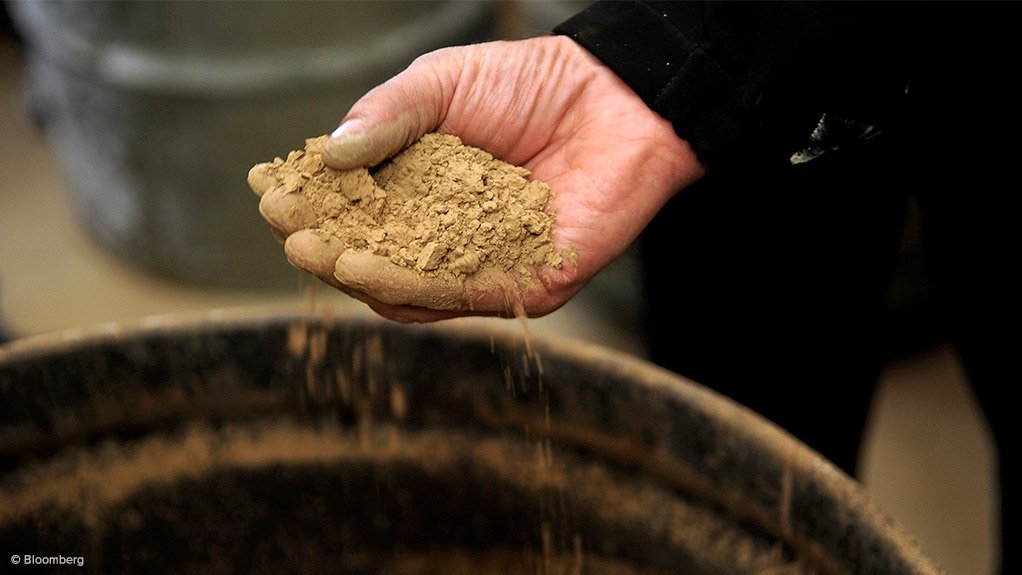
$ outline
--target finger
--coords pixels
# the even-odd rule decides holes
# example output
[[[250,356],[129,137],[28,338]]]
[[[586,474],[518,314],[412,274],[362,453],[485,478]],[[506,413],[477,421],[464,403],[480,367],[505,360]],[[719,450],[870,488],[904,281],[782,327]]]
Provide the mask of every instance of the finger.
[[[334,276],[339,282],[380,302],[394,306],[409,306],[434,310],[461,312],[474,312],[503,315],[514,312],[515,304],[522,299],[516,281],[506,274],[479,272],[463,280],[421,276],[416,270],[392,264],[388,258],[364,252],[345,252],[335,261]]]
[[[261,163],[254,166],[250,169],[247,177],[247,181],[250,187],[255,194],[260,197],[276,188],[278,185],[276,178],[270,173],[269,169],[271,165],[270,163]]]
[[[399,266],[390,262],[388,258],[362,252],[349,252],[341,255],[335,262],[334,276],[338,281],[359,291],[369,294],[380,302],[397,306],[405,305],[446,310],[457,310],[468,308],[461,301],[462,287],[454,282],[420,276],[415,270]]]
[[[337,170],[373,166],[401,151],[426,133],[433,131],[441,124],[453,94],[456,79],[464,61],[464,48],[448,48],[422,56],[404,71],[370,91],[354,104],[342,123],[323,147],[323,162]]]
[[[284,250],[289,262],[294,266],[313,274],[326,283],[341,290],[344,286],[334,276],[334,270],[336,259],[347,249],[343,241],[335,236],[318,230],[310,229],[296,231],[288,236],[284,244]]]
[[[350,286],[343,283],[334,276],[335,263],[346,248],[341,238],[316,230],[301,230],[288,237],[285,243],[285,252],[291,264],[298,268],[313,274],[326,283],[365,303],[376,313],[386,318],[404,323],[437,321],[455,317],[464,313],[432,310],[384,303]]]
[[[262,195],[259,205],[259,211],[270,225],[288,235],[297,231],[313,227],[317,221],[317,216],[311,204],[300,193],[289,193],[282,187],[278,187]]]
[[[376,313],[384,318],[402,323],[428,323],[471,315],[492,315],[482,312],[468,312],[435,310],[411,306],[397,306],[383,303],[368,297],[355,295],[355,297],[365,303]]]

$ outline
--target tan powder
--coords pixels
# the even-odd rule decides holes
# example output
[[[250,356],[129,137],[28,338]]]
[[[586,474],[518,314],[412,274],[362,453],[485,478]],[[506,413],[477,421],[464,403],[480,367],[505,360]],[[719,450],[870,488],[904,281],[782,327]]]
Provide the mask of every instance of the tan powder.
[[[301,193],[312,205],[317,217],[316,228],[344,240],[347,249],[385,256],[394,264],[416,270],[420,275],[459,280],[483,270],[518,273],[526,282],[531,278],[530,269],[539,266],[562,267],[562,255],[552,247],[551,233],[554,217],[544,209],[552,194],[546,183],[528,179],[529,171],[494,158],[490,153],[463,144],[457,136],[431,133],[373,171],[362,168],[340,171],[325,166],[320,153],[328,135],[307,140],[305,149],[291,152],[286,159],[276,158],[269,169],[288,193]]]

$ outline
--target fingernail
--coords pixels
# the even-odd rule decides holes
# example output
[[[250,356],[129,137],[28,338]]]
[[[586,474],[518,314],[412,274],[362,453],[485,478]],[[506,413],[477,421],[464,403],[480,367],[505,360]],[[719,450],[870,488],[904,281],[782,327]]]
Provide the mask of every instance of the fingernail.
[[[357,118],[343,122],[331,135],[331,138],[336,139],[340,139],[350,135],[354,135],[361,132],[364,132],[365,126],[364,120]]]
[[[344,122],[334,131],[323,147],[323,153],[328,164],[337,169],[348,169],[367,166],[370,144],[364,120],[358,119],[353,119]]]
[[[261,163],[252,167],[249,172],[247,178],[247,182],[254,193],[261,197],[266,193],[273,190],[277,185],[276,179],[269,173],[270,163]]]

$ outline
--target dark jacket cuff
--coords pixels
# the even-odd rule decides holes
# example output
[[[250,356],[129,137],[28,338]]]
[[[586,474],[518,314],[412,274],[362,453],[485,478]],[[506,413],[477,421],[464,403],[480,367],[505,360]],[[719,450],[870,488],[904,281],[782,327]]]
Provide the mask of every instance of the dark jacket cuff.
[[[729,162],[790,163],[869,138],[881,131],[901,105],[906,87],[905,34],[915,9],[914,5],[829,2],[664,2],[651,0],[598,2],[556,27],[554,32],[573,38],[624,80],[650,108],[671,122],[677,134],[690,144],[704,163],[711,165]]]
[[[666,19],[666,15],[643,3],[633,2],[607,2],[595,4],[555,28],[553,32],[570,37],[596,56],[634,90],[649,107],[672,123],[677,134],[688,142],[704,162],[711,163],[739,141],[743,123],[749,122],[749,104],[743,100],[734,83],[716,61]]]

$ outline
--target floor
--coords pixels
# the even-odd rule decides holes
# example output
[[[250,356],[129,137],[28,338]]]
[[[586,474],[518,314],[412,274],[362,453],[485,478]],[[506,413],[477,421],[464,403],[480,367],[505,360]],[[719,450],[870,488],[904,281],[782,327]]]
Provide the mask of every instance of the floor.
[[[58,160],[25,113],[22,58],[19,46],[0,35],[0,200],[0,321],[13,335],[25,336],[114,322],[132,322],[154,314],[177,314],[248,306],[303,305],[307,282],[295,271],[294,288],[278,290],[231,289],[192,285],[152,275],[108,253],[85,233],[71,209]],[[990,574],[994,550],[993,509],[996,487],[993,478],[994,460],[987,431],[953,351],[941,345],[889,364],[876,403],[865,453],[866,467],[862,480],[880,505],[917,537],[924,549],[952,574]],[[558,334],[642,355],[642,345],[635,331],[628,288],[634,265],[625,257],[570,304],[548,317],[528,323],[531,331],[541,334]],[[331,290],[319,289],[316,298],[342,309],[363,313],[362,306]]]

